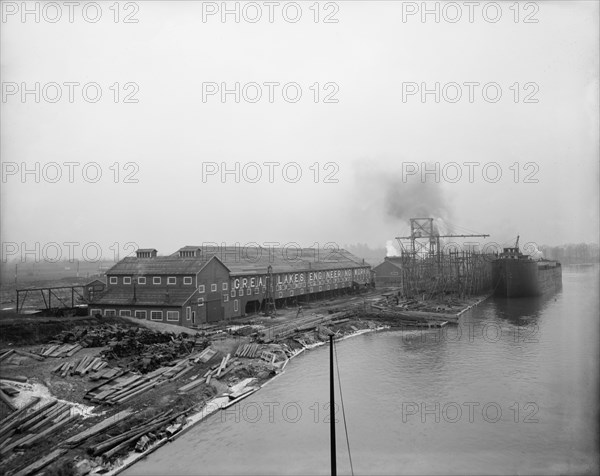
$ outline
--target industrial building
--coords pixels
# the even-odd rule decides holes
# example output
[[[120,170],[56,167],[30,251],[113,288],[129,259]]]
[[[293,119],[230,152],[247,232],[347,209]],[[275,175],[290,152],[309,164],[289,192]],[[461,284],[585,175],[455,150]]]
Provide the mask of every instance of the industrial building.
[[[191,327],[216,321],[232,319],[263,310],[302,303],[347,292],[371,285],[371,267],[365,261],[344,250],[335,250],[287,248],[185,246],[169,256],[159,256],[156,249],[137,249],[136,256],[123,259],[106,272],[106,289],[89,304],[90,315],[115,316],[128,316]]]
[[[402,265],[402,258],[398,257],[385,257],[383,262],[373,268],[374,279],[377,287],[401,287],[403,274]]]

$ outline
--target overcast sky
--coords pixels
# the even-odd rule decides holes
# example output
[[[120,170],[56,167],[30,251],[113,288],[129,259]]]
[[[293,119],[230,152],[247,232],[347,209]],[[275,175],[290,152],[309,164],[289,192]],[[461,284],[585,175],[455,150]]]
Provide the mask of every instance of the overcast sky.
[[[472,12],[462,3],[427,2],[431,9],[440,8],[439,23],[432,14],[421,17],[422,2],[339,1],[319,4],[279,2],[269,22],[269,6],[260,1],[244,9],[244,2],[228,2],[230,9],[240,6],[239,24],[232,13],[221,20],[219,3],[144,1],[120,5],[118,22],[113,2],[101,3],[102,18],[91,23],[98,11],[76,7],[70,23],[68,6],[57,2],[63,16],[56,22],[57,9],[40,3],[40,22],[32,13],[22,18],[21,2],[3,2],[1,42],[2,106],[1,153],[3,165],[1,238],[4,243],[97,242],[107,251],[111,243],[133,242],[168,254],[183,245],[210,242],[350,243],[363,242],[379,247],[407,230],[406,218],[425,215],[486,234],[500,243],[520,234],[523,240],[552,245],[598,241],[598,86],[598,1],[558,2],[500,3],[500,11],[484,2]],[[222,84],[231,89],[240,82],[239,103],[233,93],[221,98]],[[238,163],[240,177],[219,174],[224,162],[233,171]],[[421,96],[422,85],[433,90],[438,82],[441,94]],[[33,90],[39,81],[41,94],[21,95],[23,86]],[[21,176],[23,165],[34,171],[37,163],[40,173]],[[424,164],[440,174],[420,175]],[[58,179],[52,162],[60,163],[62,176]],[[77,83],[70,103],[68,82]],[[73,184],[66,163],[74,162]],[[103,97],[92,103],[99,87]],[[99,167],[103,176],[92,184]],[[259,7],[263,16],[254,24]],[[299,87],[303,96],[294,102]]]

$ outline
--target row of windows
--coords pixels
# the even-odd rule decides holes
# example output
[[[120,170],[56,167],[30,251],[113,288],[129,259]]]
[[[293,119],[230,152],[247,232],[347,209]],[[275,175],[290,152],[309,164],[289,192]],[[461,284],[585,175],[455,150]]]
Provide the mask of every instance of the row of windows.
[[[211,285],[211,292],[217,292],[218,288],[218,284],[214,283],[212,284]],[[198,287],[198,291],[200,294],[205,293],[205,285],[199,285]],[[224,282],[221,286],[222,291],[227,291],[228,289],[228,283]]]
[[[236,290],[232,290],[230,294],[233,298],[237,296],[242,297],[244,296],[244,290],[240,289],[236,294]],[[308,290],[309,293],[317,292],[322,292],[324,287],[325,286],[318,286],[318,287],[318,291],[315,291],[317,287],[309,287]],[[204,306],[205,298],[197,298],[197,306]],[[229,294],[223,292],[222,297],[223,302],[229,302]],[[246,292],[247,297],[252,294],[252,289],[247,287]],[[254,288],[254,295],[260,294],[260,288]],[[279,290],[278,294],[278,298],[283,298],[283,292]],[[301,288],[298,292],[299,295],[305,293],[305,289]],[[294,296],[295,294],[293,290],[289,290],[289,296]],[[326,285],[324,290],[331,290],[331,285]],[[336,283],[333,287],[333,289],[337,289],[338,287]],[[265,293],[265,289],[263,287],[262,293]]]
[[[166,313],[167,321],[179,321],[179,311],[167,311]],[[163,321],[163,311],[150,311],[150,316],[151,320],[159,321]],[[147,318],[147,310],[135,310],[134,315],[136,318],[145,319]],[[103,312],[105,317],[115,317],[117,314],[116,310],[112,309],[107,309]],[[123,317],[127,316],[131,316],[131,310],[119,310],[119,316]],[[102,314],[100,309],[91,309],[91,315]]]
[[[157,285],[162,284],[162,277],[158,276],[154,276],[152,279],[152,284]],[[167,285],[177,285],[177,277],[167,277]],[[183,285],[193,285],[193,277],[183,277]],[[137,284],[142,285],[147,284],[147,278],[142,276],[137,277]],[[132,277],[128,276],[123,276],[123,284],[128,285],[132,284]],[[112,275],[109,280],[109,284],[118,284],[118,277]]]

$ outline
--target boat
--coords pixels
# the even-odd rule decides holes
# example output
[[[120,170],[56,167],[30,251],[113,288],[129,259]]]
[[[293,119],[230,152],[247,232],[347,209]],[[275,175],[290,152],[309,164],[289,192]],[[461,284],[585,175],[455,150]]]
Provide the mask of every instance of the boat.
[[[518,244],[519,238],[518,236],[514,247],[505,248],[492,263],[492,272],[494,287],[494,295],[511,298],[518,297],[538,296],[558,290],[562,284],[562,267],[560,262],[543,259],[536,260],[520,252]]]

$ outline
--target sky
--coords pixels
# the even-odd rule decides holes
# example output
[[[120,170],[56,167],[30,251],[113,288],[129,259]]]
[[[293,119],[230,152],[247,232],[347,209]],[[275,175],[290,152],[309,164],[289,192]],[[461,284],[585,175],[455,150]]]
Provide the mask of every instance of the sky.
[[[599,218],[599,56],[598,1],[483,2],[471,11],[464,2],[397,2],[390,1],[286,2],[173,2],[159,1],[79,3],[71,12],[66,2],[25,2],[32,13],[23,14],[21,2],[3,2],[0,39],[2,94],[0,150],[2,164],[0,240],[4,259],[57,243],[63,254],[94,242],[109,257],[113,248],[129,253],[135,246],[155,248],[164,255],[188,244],[217,243],[297,243],[302,246],[359,243],[381,248],[393,237],[408,233],[408,218],[428,216],[445,221],[453,231],[469,229],[502,244],[520,235],[522,242],[556,245],[573,242],[598,242]]]

